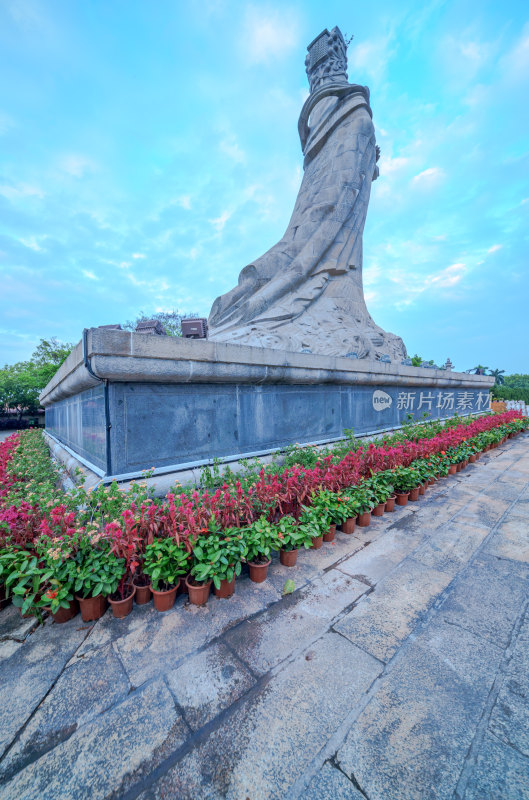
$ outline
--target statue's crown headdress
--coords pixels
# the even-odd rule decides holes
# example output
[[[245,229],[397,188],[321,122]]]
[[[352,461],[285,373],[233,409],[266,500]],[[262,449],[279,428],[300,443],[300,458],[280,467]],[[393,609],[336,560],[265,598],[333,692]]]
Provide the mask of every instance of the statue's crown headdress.
[[[310,86],[311,93],[328,82],[347,82],[347,45],[339,28],[335,26],[330,32],[326,29],[315,38],[308,46],[308,54],[305,61],[306,70]]]

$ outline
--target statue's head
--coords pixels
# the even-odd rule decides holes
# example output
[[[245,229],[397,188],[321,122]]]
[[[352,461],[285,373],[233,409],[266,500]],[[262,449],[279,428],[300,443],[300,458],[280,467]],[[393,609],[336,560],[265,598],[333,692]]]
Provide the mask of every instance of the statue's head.
[[[327,83],[336,82],[347,82],[347,46],[340,29],[336,26],[330,32],[326,29],[315,38],[307,48],[308,54],[305,60],[305,64],[311,92],[315,91]]]

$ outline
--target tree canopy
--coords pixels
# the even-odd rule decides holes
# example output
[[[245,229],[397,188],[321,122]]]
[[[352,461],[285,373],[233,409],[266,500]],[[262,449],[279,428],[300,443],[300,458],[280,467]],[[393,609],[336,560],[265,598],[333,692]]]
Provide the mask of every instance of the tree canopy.
[[[38,396],[74,347],[71,343],[63,343],[53,337],[49,339],[42,339],[29,360],[11,365],[6,365],[0,371],[0,413],[6,413],[10,410],[17,410],[19,417],[26,413],[36,413],[39,407]]]
[[[160,321],[167,335],[174,336],[181,336],[181,323],[182,319],[191,318],[196,318],[198,314],[188,313],[181,314],[177,309],[170,312],[157,312],[147,316],[143,311],[132,321],[130,320],[122,324],[123,329],[131,331],[135,331],[138,323],[153,319]]]

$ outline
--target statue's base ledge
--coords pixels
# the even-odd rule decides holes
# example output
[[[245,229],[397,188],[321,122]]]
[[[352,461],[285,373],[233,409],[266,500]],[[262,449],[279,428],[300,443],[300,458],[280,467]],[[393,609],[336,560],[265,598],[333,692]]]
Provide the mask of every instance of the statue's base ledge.
[[[176,384],[318,385],[327,384],[342,385],[431,387],[453,389],[464,387],[486,390],[494,384],[491,377],[405,366],[399,364],[306,353],[298,353],[204,340],[194,340],[94,328],[87,332],[85,348],[79,343],[42,392],[40,400],[44,407],[98,385],[101,381]]]

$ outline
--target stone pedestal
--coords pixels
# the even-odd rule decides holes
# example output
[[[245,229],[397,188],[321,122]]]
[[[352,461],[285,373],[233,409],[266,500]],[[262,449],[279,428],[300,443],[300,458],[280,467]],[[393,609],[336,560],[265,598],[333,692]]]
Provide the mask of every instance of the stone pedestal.
[[[327,442],[341,438],[351,427],[359,435],[393,429],[407,420],[409,413],[417,420],[427,414],[436,419],[487,411],[492,378],[364,360],[295,353],[208,341],[151,336],[114,330],[90,329],[43,391],[40,401],[46,410],[46,430],[99,475],[126,475],[154,467],[167,472],[211,461],[214,457],[233,458],[265,454],[292,443]]]

